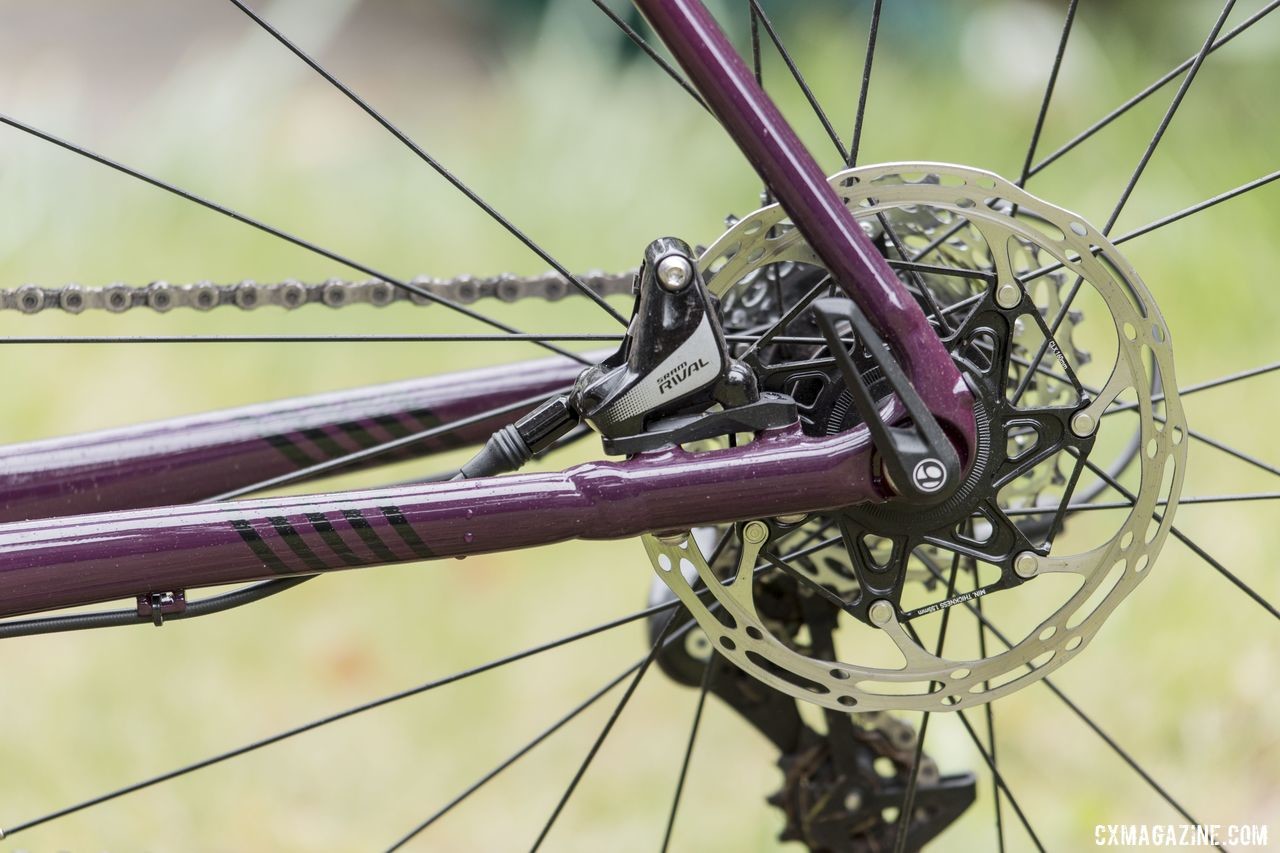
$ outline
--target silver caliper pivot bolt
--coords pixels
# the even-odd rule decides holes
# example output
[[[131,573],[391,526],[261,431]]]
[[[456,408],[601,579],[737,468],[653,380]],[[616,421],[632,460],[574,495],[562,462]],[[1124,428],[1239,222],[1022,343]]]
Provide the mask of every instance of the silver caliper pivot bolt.
[[[1079,437],[1086,437],[1092,434],[1096,427],[1096,422],[1094,417],[1087,411],[1079,411],[1071,418],[1070,425],[1072,432]]]
[[[1013,567],[1016,574],[1023,579],[1028,579],[1037,575],[1039,571],[1039,559],[1037,555],[1030,551],[1024,551],[1016,556],[1013,563]]]
[[[688,260],[681,255],[673,254],[665,257],[660,260],[657,267],[657,277],[660,284],[666,291],[674,293],[681,291],[690,281],[692,277],[692,268]]]
[[[995,300],[1000,307],[1007,309],[1011,309],[1017,306],[1021,302],[1022,296],[1021,288],[1017,284],[1010,282],[1005,282],[998,285],[995,294]]]
[[[894,609],[892,604],[888,601],[883,599],[873,602],[868,609],[868,616],[870,620],[874,625],[882,627],[888,624],[892,619],[894,615]]]

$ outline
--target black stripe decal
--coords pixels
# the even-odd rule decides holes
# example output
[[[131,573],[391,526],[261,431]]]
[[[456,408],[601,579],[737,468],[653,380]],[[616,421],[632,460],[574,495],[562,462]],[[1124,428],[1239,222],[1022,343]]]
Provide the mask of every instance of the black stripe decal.
[[[327,565],[314,553],[301,536],[288,522],[284,516],[272,516],[266,518],[293,553],[301,559],[308,568],[313,571],[321,571],[326,569]]]
[[[373,418],[374,422],[385,429],[395,438],[401,438],[410,434],[408,427],[398,418],[393,415],[381,415]]]
[[[312,526],[321,536],[325,542],[347,566],[358,566],[364,563],[349,547],[323,513],[306,513],[306,518],[310,521]]]
[[[425,559],[435,557],[434,553],[418,535],[397,506],[382,506],[378,508],[391,524],[400,537],[416,556]]]
[[[407,413],[418,422],[424,430],[436,429],[442,425],[439,417],[430,409],[423,408],[411,411]],[[456,434],[456,429],[447,430],[433,437],[433,441],[437,442],[440,447],[450,449],[461,446],[466,443],[463,439]]]
[[[372,528],[359,510],[347,509],[341,512],[364,542],[379,560],[387,562],[398,561],[395,556]]]
[[[314,460],[285,435],[273,435],[264,437],[266,441],[279,451],[295,466],[300,468],[314,464]]]
[[[323,429],[319,428],[310,428],[302,431],[302,435],[314,442],[328,458],[335,458],[347,453],[336,440]]]
[[[243,540],[268,569],[275,573],[288,574],[289,569],[273,552],[254,529],[248,520],[236,519],[229,522]]]
[[[358,444],[363,450],[374,446],[379,443],[378,439],[372,435],[358,422],[339,423],[338,427]]]

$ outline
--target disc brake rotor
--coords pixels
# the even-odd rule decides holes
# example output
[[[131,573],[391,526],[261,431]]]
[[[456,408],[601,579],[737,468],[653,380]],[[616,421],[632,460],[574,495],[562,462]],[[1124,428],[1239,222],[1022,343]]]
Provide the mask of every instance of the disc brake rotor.
[[[1036,198],[993,174],[965,167],[916,162],[865,167],[836,174],[830,182],[868,232],[884,224],[918,252],[941,226],[956,233],[939,245],[936,266],[981,271],[981,275],[912,271],[941,301],[939,332],[980,400],[974,416],[985,429],[984,445],[956,496],[941,507],[915,512],[888,504],[837,508],[817,519],[840,535],[850,572],[827,568],[825,590],[844,599],[844,610],[888,637],[900,660],[895,666],[863,653],[862,643],[829,658],[816,655],[761,616],[755,599],[760,573],[778,571],[761,551],[776,559],[803,538],[788,538],[807,527],[795,519],[761,519],[737,525],[738,559],[730,572],[712,570],[693,535],[644,536],[656,573],[680,598],[720,653],[754,677],[782,692],[837,710],[950,710],[989,701],[1034,682],[1078,654],[1117,605],[1148,572],[1167,536],[1183,480],[1186,424],[1176,391],[1168,330],[1148,290],[1114,246],[1082,218]],[[772,264],[823,266],[776,204],[738,220],[699,260],[710,289],[732,307],[734,291],[752,283]],[[1092,476],[1082,462],[1096,442],[1118,434],[1123,441],[1138,434],[1141,450],[1125,483],[1134,505],[1120,524],[1098,524],[1055,539],[1063,514],[1055,515],[1043,542],[1030,542],[1016,520],[1027,514],[1052,514],[1069,501],[1076,484]],[[926,648],[912,622],[998,590],[1043,617],[1001,653],[951,658]],[[1066,280],[1088,305],[1091,363],[1087,377],[1067,319],[1053,331]],[[922,600],[925,578],[936,593],[942,577],[935,563],[952,554],[971,569],[972,590],[948,586],[944,601]],[[1128,423],[1102,414],[1116,402],[1132,404]],[[1038,579],[1052,575],[1076,578],[1071,592]]]

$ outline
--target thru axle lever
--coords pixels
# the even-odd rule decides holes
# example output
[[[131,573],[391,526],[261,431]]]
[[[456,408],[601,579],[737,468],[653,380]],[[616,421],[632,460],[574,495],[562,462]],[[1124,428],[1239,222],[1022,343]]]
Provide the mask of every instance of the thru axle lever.
[[[954,447],[876,331],[850,299],[826,298],[814,302],[813,314],[858,409],[867,425],[880,456],[885,477],[902,499],[919,503],[936,503],[950,495],[960,481],[960,462]],[[910,422],[891,426],[883,421],[866,382],[841,338],[835,325],[842,320],[850,325],[858,346],[862,346],[879,368],[905,408]]]

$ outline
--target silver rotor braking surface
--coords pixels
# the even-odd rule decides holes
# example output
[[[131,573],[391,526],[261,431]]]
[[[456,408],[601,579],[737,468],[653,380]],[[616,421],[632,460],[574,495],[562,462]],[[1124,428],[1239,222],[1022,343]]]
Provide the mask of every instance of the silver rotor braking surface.
[[[1052,612],[1008,638],[1012,646],[1003,652],[950,659],[924,647],[896,607],[881,608],[875,624],[896,650],[897,665],[858,659],[842,647],[836,661],[810,657],[799,644],[776,636],[754,601],[755,575],[767,566],[760,553],[788,527],[760,519],[738,525],[739,554],[731,573],[716,575],[693,535],[668,534],[642,539],[657,574],[683,602],[720,653],[757,679],[786,694],[836,710],[954,710],[990,701],[1036,681],[1077,655],[1119,603],[1146,576],[1170,529],[1184,475],[1186,422],[1175,389],[1170,335],[1152,296],[1125,259],[1103,235],[1078,216],[1040,200],[991,173],[965,167],[931,163],[900,163],[858,168],[834,175],[831,184],[868,231],[876,229],[877,213],[896,223],[925,209],[942,225],[961,224],[971,240],[981,238],[968,261],[991,271],[989,291],[1011,285],[1032,298],[1043,315],[1058,311],[1062,280],[1079,280],[1080,296],[1088,298],[1095,387],[1072,418],[1073,429],[1102,432],[1103,413],[1123,395],[1140,422],[1119,428],[1126,438],[1138,432],[1141,449],[1125,486],[1136,500],[1121,524],[1091,525],[1079,535],[1051,539],[1048,556],[1028,555],[1019,572],[1027,581],[1001,595],[1019,595],[1037,617],[1047,604]],[[711,291],[722,298],[770,265],[784,263],[823,266],[776,204],[741,218],[699,260]],[[1052,575],[1078,578],[1078,587],[1053,602],[1037,595],[1037,580]],[[1046,507],[1051,497],[1038,482],[1022,494],[1000,492],[1001,505]],[[1059,334],[1022,344],[1030,356],[1044,346],[1048,364],[1067,361]],[[1064,379],[1049,372],[1037,392],[1059,406]],[[958,594],[932,610],[972,602]],[[1007,453],[1020,453],[1011,433]],[[944,254],[944,263],[964,263],[962,259]],[[1006,436],[994,437],[1003,453]],[[1153,401],[1153,387],[1165,392]]]

